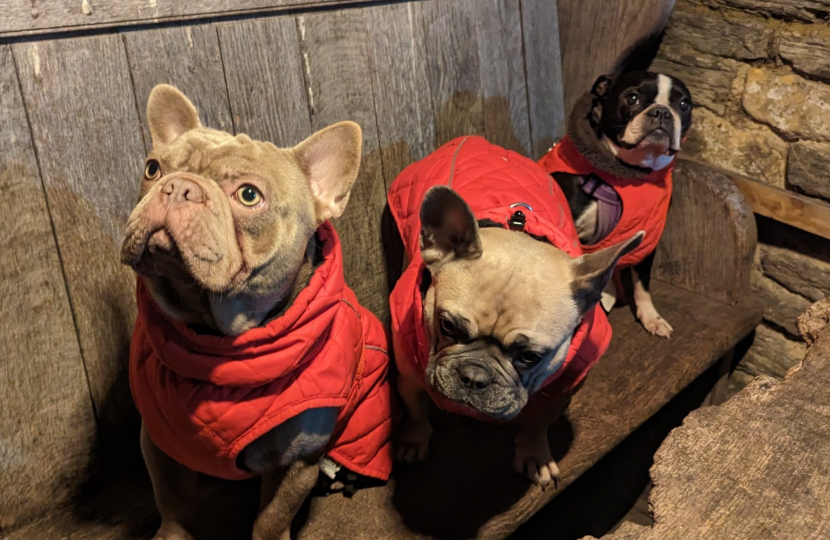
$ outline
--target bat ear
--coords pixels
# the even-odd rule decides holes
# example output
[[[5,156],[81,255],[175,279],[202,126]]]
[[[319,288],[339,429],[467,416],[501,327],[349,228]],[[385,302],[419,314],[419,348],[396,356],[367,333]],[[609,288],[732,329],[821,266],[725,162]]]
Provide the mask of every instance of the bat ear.
[[[591,92],[594,97],[600,100],[602,100],[606,98],[613,84],[613,81],[611,77],[607,75],[602,75],[597,79],[592,87]]]

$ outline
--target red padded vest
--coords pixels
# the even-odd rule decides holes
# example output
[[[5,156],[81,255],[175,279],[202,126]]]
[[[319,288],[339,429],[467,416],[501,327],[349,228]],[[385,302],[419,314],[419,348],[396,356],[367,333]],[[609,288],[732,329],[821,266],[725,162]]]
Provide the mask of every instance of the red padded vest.
[[[473,409],[433,392],[423,380],[429,357],[429,344],[423,319],[423,308],[420,287],[425,267],[420,254],[420,207],[427,189],[437,185],[448,185],[463,197],[479,220],[486,219],[505,224],[515,210],[511,205],[518,202],[525,203],[534,209],[520,208],[526,215],[525,232],[545,238],[574,258],[582,254],[564,194],[550,176],[531,160],[492,144],[479,136],[456,138],[422,160],[407,167],[394,181],[388,194],[388,203],[404,244],[410,262],[397,283],[390,298],[393,337],[396,351],[402,352],[418,374],[422,385],[441,409],[482,419],[489,419]],[[604,353],[611,339],[611,328],[602,309],[592,308],[585,315],[574,333],[566,359],[562,366],[542,384],[546,390],[535,393],[523,412],[553,402],[580,383],[590,369]]]
[[[639,263],[655,250],[664,230],[672,191],[672,171],[674,163],[659,171],[654,171],[644,179],[630,179],[620,178],[594,167],[579,151],[572,141],[570,136],[566,136],[543,157],[539,163],[549,174],[560,172],[581,175],[594,174],[613,187],[619,195],[622,205],[622,214],[615,228],[605,238],[594,244],[581,246],[584,252],[591,253],[628,239],[641,229],[646,231],[645,237],[640,245],[620,259],[616,268],[630,267]]]
[[[386,480],[391,470],[391,435],[392,397],[387,377],[388,361],[385,331],[375,316],[357,303],[355,295],[344,283],[340,241],[332,225],[326,222],[318,229],[324,260],[290,307],[279,317],[237,336],[216,336],[200,334],[165,315],[153,300],[140,278],[137,285],[138,316],[132,340],[129,366],[132,395],[152,441],[166,454],[194,471],[226,479],[242,479],[253,475],[237,467],[236,457],[251,442],[289,418],[311,408],[339,407],[336,429],[326,451],[336,461],[359,474]]]

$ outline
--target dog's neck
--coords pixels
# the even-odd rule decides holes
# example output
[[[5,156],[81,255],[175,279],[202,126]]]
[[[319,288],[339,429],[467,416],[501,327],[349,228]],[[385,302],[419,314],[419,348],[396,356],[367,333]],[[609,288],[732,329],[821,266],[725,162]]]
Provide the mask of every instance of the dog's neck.
[[[568,134],[577,150],[596,168],[619,178],[633,178],[640,179],[648,177],[651,173],[651,169],[638,167],[627,164],[620,159],[598,133],[596,127],[592,124],[591,119],[593,104],[593,95],[589,92],[580,98],[570,115],[567,128]]]
[[[170,279],[156,278],[145,279],[149,292],[157,304],[171,317],[187,324],[200,333],[224,335],[216,316],[218,310],[212,304],[222,301],[226,327],[231,319],[232,325],[240,330],[237,334],[268,322],[280,316],[292,304],[303,289],[308,285],[321,256],[321,250],[315,234],[309,241],[304,257],[290,285],[285,293],[267,299],[228,295],[210,296],[193,284],[174,284]]]

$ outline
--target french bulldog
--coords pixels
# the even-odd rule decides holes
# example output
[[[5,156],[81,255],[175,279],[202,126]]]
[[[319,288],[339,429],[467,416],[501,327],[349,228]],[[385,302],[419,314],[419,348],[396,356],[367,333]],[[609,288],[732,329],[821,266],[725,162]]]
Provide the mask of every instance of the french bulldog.
[[[644,233],[635,233],[623,242],[592,254],[582,255],[564,194],[536,162],[472,136],[454,140],[402,172],[390,188],[388,203],[405,248],[407,262],[390,298],[393,343],[398,373],[398,389],[409,415],[397,440],[396,458],[408,462],[426,459],[432,431],[428,417],[430,400],[443,410],[493,422],[518,422],[521,427],[515,442],[514,468],[544,489],[559,479],[559,470],[548,446],[547,430],[565,408],[586,375],[607,348],[611,333],[604,311],[595,308],[618,260],[640,244]]]
[[[253,540],[288,539],[291,520],[318,480],[321,460],[332,470],[344,469],[385,480],[391,468],[391,392],[386,376],[388,365],[385,333],[379,321],[359,303],[344,281],[340,241],[328,220],[342,216],[360,165],[362,138],[358,124],[344,122],[328,127],[289,149],[203,127],[193,104],[173,86],[155,86],[146,107],[153,148],[146,160],[139,201],[127,223],[121,259],[137,273],[138,316],[130,353],[130,385],[142,419],[141,446],[162,521],[156,540],[192,540],[192,523],[213,518],[194,514],[200,473],[231,480],[262,476],[262,507],[253,527]]]
[[[670,338],[673,328],[655,309],[649,290],[650,276],[656,246],[662,234],[671,197],[671,169],[692,121],[692,97],[687,87],[678,79],[669,75],[640,71],[624,73],[616,78],[601,76],[573,110],[568,125],[568,135],[539,162],[553,175],[567,196],[580,239],[587,252],[602,248],[617,241],[634,229],[646,230],[646,242],[620,263],[621,279],[610,285],[603,298],[602,306],[609,311],[618,297],[625,296],[617,287],[629,285],[633,295],[637,318],[650,334]]]

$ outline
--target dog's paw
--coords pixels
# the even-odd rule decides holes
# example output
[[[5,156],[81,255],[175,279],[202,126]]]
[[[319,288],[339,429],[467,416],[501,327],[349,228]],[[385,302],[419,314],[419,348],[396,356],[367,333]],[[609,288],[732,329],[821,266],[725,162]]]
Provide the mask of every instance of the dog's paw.
[[[427,422],[418,423],[408,422],[396,440],[395,459],[407,463],[419,462],[425,460],[427,456],[429,443],[432,433],[431,425]]]
[[[560,480],[560,471],[550,452],[547,440],[543,437],[530,437],[520,434],[516,439],[514,466],[516,472],[525,476],[544,490],[550,487],[557,488]]]
[[[155,535],[152,540],[193,540],[193,537],[181,526],[178,523],[169,521],[163,521],[161,526]]]
[[[652,306],[650,309],[643,309],[638,307],[636,316],[646,330],[653,335],[663,337],[669,339],[673,331],[672,326],[664,319],[660,315]]]

